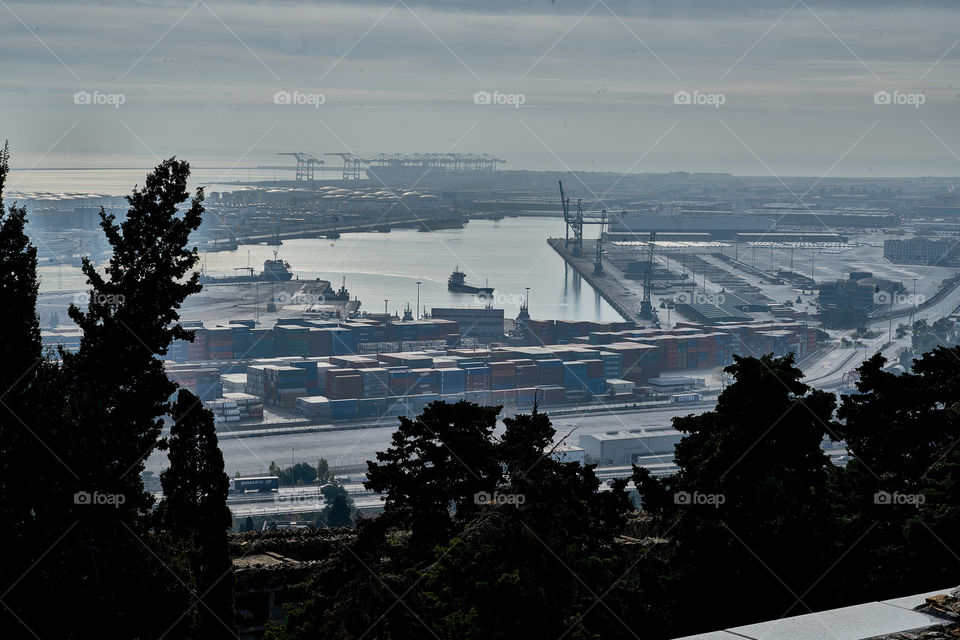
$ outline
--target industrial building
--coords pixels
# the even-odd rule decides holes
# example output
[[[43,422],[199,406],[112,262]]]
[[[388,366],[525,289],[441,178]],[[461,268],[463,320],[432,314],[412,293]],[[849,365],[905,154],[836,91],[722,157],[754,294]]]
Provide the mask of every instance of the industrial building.
[[[439,320],[446,320],[456,322],[460,329],[461,338],[474,338],[481,342],[488,342],[504,340],[504,310],[484,307],[471,308],[467,307],[450,307],[438,308],[431,308],[431,318]]]
[[[657,455],[673,454],[675,445],[683,438],[682,433],[671,427],[650,427],[646,428],[596,434],[584,434],[580,436],[580,445],[584,449],[589,460],[602,464],[623,465],[630,465],[640,458]]]
[[[896,294],[904,290],[903,283],[874,277],[871,272],[860,271],[850,273],[848,280],[837,280],[833,282],[825,282],[820,285],[819,298],[819,304],[823,308],[868,310],[878,305],[877,293]]]

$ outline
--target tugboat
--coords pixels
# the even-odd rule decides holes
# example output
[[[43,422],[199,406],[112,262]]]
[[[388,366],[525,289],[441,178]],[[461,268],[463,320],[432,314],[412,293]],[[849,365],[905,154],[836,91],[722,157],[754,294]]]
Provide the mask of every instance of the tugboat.
[[[457,265],[448,279],[448,290],[455,292],[491,295],[495,289],[491,287],[478,287],[465,283],[465,273],[460,271]]]

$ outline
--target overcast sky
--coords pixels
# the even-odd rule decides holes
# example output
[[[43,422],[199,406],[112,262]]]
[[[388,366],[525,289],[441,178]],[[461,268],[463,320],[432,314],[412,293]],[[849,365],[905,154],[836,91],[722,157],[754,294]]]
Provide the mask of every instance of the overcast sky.
[[[960,12],[956,2],[766,1],[699,2],[531,1],[364,3],[52,2],[0,2],[0,138],[10,138],[17,166],[152,166],[157,158],[177,155],[199,166],[286,164],[274,155],[279,151],[380,153],[451,152],[498,154],[509,168],[632,171],[715,171],[755,175],[960,175]],[[503,104],[475,104],[475,93],[486,91]],[[275,93],[284,91],[303,104],[275,104]],[[878,90],[902,104],[874,104]],[[77,91],[102,104],[75,104]],[[676,92],[689,92],[691,104],[675,104]]]

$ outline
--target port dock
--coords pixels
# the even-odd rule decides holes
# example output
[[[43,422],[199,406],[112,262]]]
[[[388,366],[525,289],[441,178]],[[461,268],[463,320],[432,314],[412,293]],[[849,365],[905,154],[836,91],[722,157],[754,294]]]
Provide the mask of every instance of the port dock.
[[[638,322],[642,295],[631,288],[628,280],[620,269],[606,261],[603,263],[604,275],[595,275],[593,271],[595,258],[594,251],[584,246],[583,255],[577,258],[566,251],[564,239],[560,238],[549,238],[547,242],[588,284],[626,320]]]

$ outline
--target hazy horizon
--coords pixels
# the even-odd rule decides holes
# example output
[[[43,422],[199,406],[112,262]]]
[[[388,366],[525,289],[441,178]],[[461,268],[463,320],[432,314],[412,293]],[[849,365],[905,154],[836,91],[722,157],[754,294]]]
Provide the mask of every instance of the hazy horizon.
[[[952,177],[960,174],[957,73],[960,54],[951,4],[925,1],[906,8],[887,2],[742,2],[707,9],[694,2],[596,2],[573,6],[552,2],[492,3],[481,8],[430,2],[232,4],[190,2],[124,4],[55,1],[5,3],[0,24],[3,78],[0,118],[7,126],[15,167],[149,167],[174,154],[200,168],[290,164],[275,154],[282,151],[361,154],[435,152],[490,153],[506,159],[508,169],[633,173],[712,172],[759,176]],[[877,92],[887,92],[892,104],[877,103]]]

